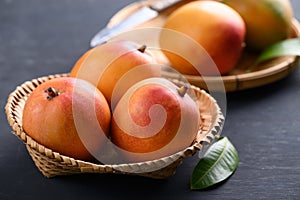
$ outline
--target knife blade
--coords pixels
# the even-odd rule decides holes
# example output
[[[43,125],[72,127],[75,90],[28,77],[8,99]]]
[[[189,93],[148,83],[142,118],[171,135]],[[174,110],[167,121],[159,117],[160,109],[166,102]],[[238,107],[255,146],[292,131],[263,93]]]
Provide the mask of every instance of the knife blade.
[[[161,12],[170,7],[184,0],[153,0],[148,3],[149,4],[143,6],[136,11],[131,14],[118,24],[112,27],[107,27],[99,31],[92,39],[90,43],[90,47],[94,47],[103,43],[107,42],[107,41],[123,31],[127,30],[138,25],[148,21],[158,16],[160,12]],[[142,1],[145,2],[147,1]]]

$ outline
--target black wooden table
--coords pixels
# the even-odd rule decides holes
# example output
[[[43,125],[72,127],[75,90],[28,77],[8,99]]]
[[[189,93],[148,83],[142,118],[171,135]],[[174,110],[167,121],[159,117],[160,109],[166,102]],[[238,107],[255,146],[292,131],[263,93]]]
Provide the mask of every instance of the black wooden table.
[[[106,24],[113,14],[134,0],[112,0],[108,1],[94,0],[54,0],[50,1],[30,0],[0,0],[0,105],[2,109],[0,116],[0,199],[119,199],[123,198],[146,199],[269,199],[300,199],[300,114],[299,110],[300,102],[300,73],[298,69],[286,78],[270,85],[250,90],[227,94],[227,114],[224,128],[222,134],[228,136],[238,150],[240,161],[237,171],[229,180],[213,188],[203,191],[190,191],[189,186],[190,176],[198,160],[197,156],[187,158],[177,171],[175,175],[165,180],[155,180],[141,177],[106,174],[97,175],[93,174],[57,177],[50,179],[44,177],[35,166],[22,142],[11,133],[11,129],[7,122],[4,108],[9,93],[13,91],[17,85],[37,77],[69,71],[78,57],[89,48],[89,41],[93,34]],[[292,0],[295,16],[300,20],[300,3],[296,0]]]

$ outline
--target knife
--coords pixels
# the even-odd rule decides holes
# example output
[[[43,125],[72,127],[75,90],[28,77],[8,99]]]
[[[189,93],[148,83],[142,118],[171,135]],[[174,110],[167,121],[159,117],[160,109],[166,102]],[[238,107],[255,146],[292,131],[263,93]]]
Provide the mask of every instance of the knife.
[[[90,47],[94,47],[103,43],[107,42],[107,41],[121,32],[138,25],[150,20],[158,16],[160,12],[161,12],[170,7],[184,0],[150,0],[152,1],[147,0],[148,3],[140,8],[136,11],[124,19],[123,21],[116,25],[112,27],[107,27],[99,31],[92,39],[90,43]],[[145,2],[147,1],[141,1],[141,3]]]

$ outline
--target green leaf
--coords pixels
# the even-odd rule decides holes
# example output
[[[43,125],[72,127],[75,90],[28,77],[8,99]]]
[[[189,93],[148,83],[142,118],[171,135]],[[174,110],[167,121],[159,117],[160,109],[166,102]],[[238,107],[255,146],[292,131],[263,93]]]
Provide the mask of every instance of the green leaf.
[[[227,137],[220,137],[207,151],[195,167],[193,172],[191,178],[190,188],[193,190],[197,190],[202,189],[209,187],[226,179],[232,175],[237,168],[239,161],[237,152],[235,148],[232,144]]]
[[[287,39],[280,42],[274,44],[268,47],[261,53],[256,62],[257,63],[259,63],[276,57],[283,56],[290,56],[288,55],[295,56],[300,56],[300,40],[299,38],[295,38],[293,39]]]

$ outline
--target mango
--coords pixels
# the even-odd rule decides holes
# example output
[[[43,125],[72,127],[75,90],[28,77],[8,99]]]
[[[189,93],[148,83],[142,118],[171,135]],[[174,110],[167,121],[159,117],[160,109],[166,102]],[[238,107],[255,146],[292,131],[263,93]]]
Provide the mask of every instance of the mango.
[[[289,0],[229,0],[222,0],[222,2],[228,5],[237,11],[241,15],[245,22],[247,31],[246,36],[246,47],[251,50],[260,51],[273,44],[280,41],[288,38],[291,32],[292,27],[291,26],[293,16],[293,12],[291,4]]]

